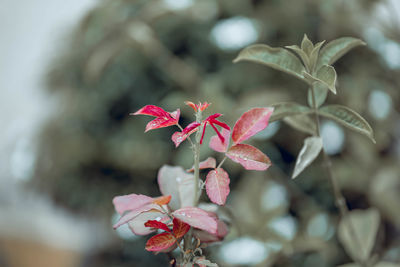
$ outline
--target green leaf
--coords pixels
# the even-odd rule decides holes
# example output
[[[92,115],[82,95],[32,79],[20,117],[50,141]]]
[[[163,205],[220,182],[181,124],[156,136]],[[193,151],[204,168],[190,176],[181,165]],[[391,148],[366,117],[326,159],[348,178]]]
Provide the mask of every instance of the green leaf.
[[[366,43],[359,39],[350,37],[344,37],[337,39],[330,42],[325,46],[322,48],[317,65],[319,67],[325,65],[332,65],[337,60],[353,48],[360,46],[366,45]]]
[[[323,107],[319,109],[319,114],[326,117],[334,120],[344,126],[350,129],[360,133],[370,138],[373,143],[377,143],[376,142],[373,136],[373,131],[371,127],[365,119],[360,115],[351,109],[347,107],[339,105],[329,105]]]
[[[314,86],[314,92],[316,100],[316,106],[319,107],[323,104],[324,104],[328,94],[328,88],[320,83],[316,83]],[[310,107],[313,107],[312,93],[312,89],[311,87],[308,91],[308,103]]]
[[[287,50],[282,48],[274,48],[267,45],[260,44],[256,44],[248,47],[244,49],[240,52],[238,56],[233,62],[248,61],[266,65],[277,70],[285,72],[294,76],[295,77],[304,81],[304,78],[302,74],[305,70],[304,66],[298,58],[293,54]]]
[[[309,40],[307,35],[305,33],[301,44],[301,49],[308,55],[310,55],[312,51],[314,48],[314,47],[313,43]]]
[[[312,135],[316,135],[317,131],[317,128],[315,122],[306,115],[297,115],[293,116],[289,116],[284,118],[283,121],[295,129],[308,134]]]
[[[399,263],[385,262],[379,262],[373,267],[400,267],[400,264]]]
[[[372,266],[375,267],[400,267],[400,264],[388,262],[379,262]],[[346,264],[338,266],[336,267],[363,267],[359,265],[360,264],[354,263],[348,263],[350,264]]]
[[[322,140],[320,137],[312,136],[314,137],[309,137],[304,140],[304,144],[297,158],[294,171],[292,177],[293,179],[297,177],[302,171],[312,163],[319,154],[321,150],[323,145]]]
[[[325,42],[326,41],[322,41],[318,43],[317,43],[311,53],[309,57],[310,68],[308,69],[313,70],[317,62],[319,55],[320,50],[322,46]]]
[[[352,259],[356,261],[359,260],[363,261],[368,260],[373,247],[375,242],[377,232],[379,227],[380,217],[378,212],[374,209],[370,209],[366,210],[354,210],[348,213],[348,215],[341,220],[338,227],[338,237],[340,241],[343,245],[346,251]]]
[[[338,266],[336,267],[363,267],[359,265],[360,264],[354,263],[349,263],[347,264],[346,264]]]
[[[271,122],[279,120],[284,118],[284,117],[302,114],[307,114],[312,112],[312,109],[309,108],[305,106],[298,104],[294,102],[283,102],[281,103],[277,103],[272,105],[273,108],[274,106],[274,111],[271,116],[269,120],[269,122]]]
[[[304,65],[309,67],[310,66],[310,62],[308,56],[301,48],[296,45],[291,45],[293,46],[285,46],[286,48],[294,51],[302,60]]]
[[[303,73],[306,79],[310,84],[319,83],[320,83],[325,86],[331,91],[335,94],[336,94],[336,86],[335,88],[337,74],[335,70],[332,66],[324,65],[320,67],[315,76],[311,75],[308,73]]]

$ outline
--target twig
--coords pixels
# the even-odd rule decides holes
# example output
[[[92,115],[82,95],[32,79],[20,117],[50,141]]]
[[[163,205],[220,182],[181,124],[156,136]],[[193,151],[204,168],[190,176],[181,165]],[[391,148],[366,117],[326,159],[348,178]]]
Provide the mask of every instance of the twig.
[[[330,159],[324,148],[322,148],[324,164],[326,168],[328,173],[329,179],[331,183],[334,195],[336,205],[339,210],[342,219],[348,216],[349,210],[346,203],[345,199],[342,194],[338,183],[336,179],[333,174],[332,168],[332,164]],[[317,127],[317,136],[321,138],[320,129],[320,123],[318,111],[318,108],[316,104],[315,89],[313,85],[311,89],[312,95],[312,103],[314,111],[316,125]],[[354,223],[349,219],[348,222],[349,231],[352,238],[359,247],[362,247],[362,244],[356,233]],[[358,258],[354,260],[362,267],[368,267],[367,260],[365,261]]]

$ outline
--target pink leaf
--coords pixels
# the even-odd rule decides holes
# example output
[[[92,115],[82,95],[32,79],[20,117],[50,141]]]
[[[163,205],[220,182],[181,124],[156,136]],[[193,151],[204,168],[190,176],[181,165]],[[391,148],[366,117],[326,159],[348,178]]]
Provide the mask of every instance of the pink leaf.
[[[187,208],[182,208],[172,213],[174,217],[175,217],[184,222],[192,226],[193,227],[201,229],[214,234],[217,232],[217,222],[216,218],[212,216],[207,212],[199,208],[195,207],[185,207]]]
[[[250,145],[244,144],[238,144],[231,147],[226,154],[227,157],[240,164],[247,170],[258,170],[260,171],[268,169],[271,164],[270,159],[266,155],[256,148]]]
[[[216,167],[216,162],[215,158],[211,157],[208,157],[207,159],[199,163],[199,169],[203,169],[214,168]],[[188,172],[192,172],[194,171],[194,167],[190,168],[192,169],[187,170]]]
[[[238,120],[233,128],[232,139],[235,144],[241,143],[265,128],[268,124],[269,119],[274,109],[270,107],[265,108],[254,108],[244,113]]]
[[[177,111],[171,112],[170,113],[171,117],[175,119],[177,121],[179,121],[180,115],[180,109],[175,110]]]
[[[198,238],[199,238],[202,243],[208,243],[221,241],[228,233],[228,227],[222,220],[218,220],[217,223],[217,232],[216,234],[212,234],[202,230],[196,230],[194,231],[194,235]]]
[[[170,218],[161,212],[156,210],[149,210],[151,211],[144,212],[140,214],[132,220],[128,222],[128,225],[132,232],[137,235],[147,235],[155,231],[155,229],[154,228],[150,228],[145,226],[145,223],[150,220],[158,220],[162,222],[167,222]]]
[[[153,200],[152,198],[144,195],[130,194],[131,195],[126,195],[114,197],[113,202],[114,205],[117,212],[121,215],[126,211],[136,209],[142,206],[152,202]]]
[[[158,117],[168,117],[169,115],[170,114],[163,109],[157,106],[153,105],[146,105],[146,106],[142,108],[136,112],[131,115],[148,115]]]
[[[159,221],[155,220],[148,220],[144,225],[146,226],[144,227],[149,227],[163,230],[168,232],[172,232],[171,231],[166,224],[163,223]]]
[[[220,205],[224,205],[226,201],[227,196],[228,196],[230,191],[229,186],[230,181],[229,176],[227,172],[221,168],[219,168],[209,172],[206,179],[206,188],[207,194],[211,201],[216,204]]]
[[[187,224],[176,218],[174,218],[173,221],[173,235],[178,239],[184,236],[190,229],[190,225]]]
[[[174,236],[170,233],[162,233],[152,237],[147,241],[145,249],[148,251],[161,251],[166,249],[174,245],[176,240]]]
[[[118,220],[118,222],[112,227],[115,229],[124,224],[127,223],[132,220],[136,217],[143,212],[145,212],[153,209],[155,210],[159,210],[159,206],[154,204],[147,204],[143,206],[142,206],[128,212]]]
[[[224,142],[221,142],[221,139],[216,135],[211,137],[209,144],[209,147],[214,150],[218,152],[222,152],[222,153],[226,152],[227,149],[229,144],[230,131],[223,128],[222,131],[222,135],[224,138]]]

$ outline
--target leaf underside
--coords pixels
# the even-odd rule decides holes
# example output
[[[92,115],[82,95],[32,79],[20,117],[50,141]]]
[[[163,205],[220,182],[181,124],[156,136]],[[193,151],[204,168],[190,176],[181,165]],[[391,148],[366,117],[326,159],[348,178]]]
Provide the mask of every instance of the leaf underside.
[[[307,167],[316,159],[320,152],[322,148],[323,142],[322,144],[322,140],[320,137],[312,136],[314,137],[309,137],[305,139],[304,144],[300,152],[296,161],[295,168],[292,176],[293,180],[295,178]]]
[[[373,135],[373,131],[371,127],[365,119],[360,115],[358,113],[347,107],[339,105],[329,105],[323,107],[319,109],[319,114],[326,117],[334,120],[340,124],[352,130],[362,134],[366,136],[374,143],[376,143]]]

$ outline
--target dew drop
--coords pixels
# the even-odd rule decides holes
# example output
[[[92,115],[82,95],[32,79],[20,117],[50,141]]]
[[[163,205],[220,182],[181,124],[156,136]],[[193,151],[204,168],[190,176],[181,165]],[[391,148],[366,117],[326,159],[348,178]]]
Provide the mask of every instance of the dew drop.
[[[160,221],[161,219],[161,217],[156,217],[155,219],[156,221]]]
[[[181,214],[182,216],[186,216],[186,215],[183,211]]]
[[[182,178],[181,177],[177,177],[176,180],[178,183],[182,181]]]

